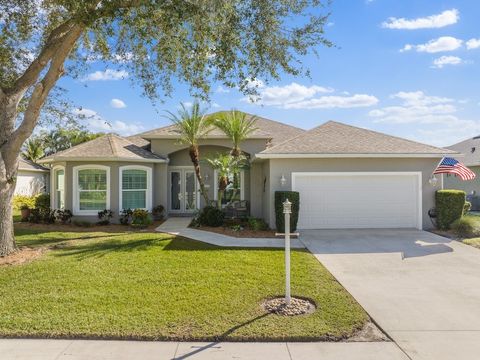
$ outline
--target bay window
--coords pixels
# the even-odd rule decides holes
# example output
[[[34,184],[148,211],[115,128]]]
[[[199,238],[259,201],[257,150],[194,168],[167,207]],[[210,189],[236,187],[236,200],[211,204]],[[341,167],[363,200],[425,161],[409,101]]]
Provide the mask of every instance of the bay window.
[[[119,193],[120,201],[120,210],[129,209],[142,209],[151,210],[151,168],[143,166],[124,166],[120,168],[120,195]]]
[[[98,165],[86,165],[84,166],[79,166],[74,168],[74,213],[81,215],[97,215],[98,211],[110,208],[110,171],[109,167]]]

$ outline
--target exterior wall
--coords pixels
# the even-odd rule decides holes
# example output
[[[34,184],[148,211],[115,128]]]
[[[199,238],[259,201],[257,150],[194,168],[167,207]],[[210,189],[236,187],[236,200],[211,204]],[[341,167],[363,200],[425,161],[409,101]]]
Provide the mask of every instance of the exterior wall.
[[[271,182],[270,167],[270,161],[266,160],[262,165],[262,187],[263,195],[262,199],[263,207],[262,216],[265,221],[269,224],[271,228],[275,228],[275,221],[270,219],[271,205],[270,206],[271,200],[270,198],[274,196],[274,190],[272,190],[273,187]],[[272,202],[273,204],[273,198]]]
[[[24,195],[31,196],[36,195],[43,192],[48,192],[48,173],[44,172],[34,171],[19,170],[17,176],[15,191],[15,195]]]
[[[274,192],[278,190],[291,190],[292,172],[391,172],[422,172],[422,177],[422,214],[423,229],[428,229],[432,227],[428,214],[428,210],[434,206],[434,198],[435,192],[440,186],[434,187],[430,185],[428,181],[431,175],[438,164],[439,159],[435,158],[379,158],[355,159],[341,158],[331,159],[273,159],[267,160],[270,166],[264,165],[264,169],[268,173],[267,190],[268,198],[264,200],[264,209],[265,219],[271,227],[275,227],[274,198]],[[279,180],[283,174],[287,180],[287,184],[282,188]]]
[[[476,211],[480,211],[480,166],[470,166],[469,169],[475,172],[476,176],[475,180],[466,181],[462,181],[457,177],[453,175],[448,174],[443,174],[443,189],[451,189],[462,190],[466,192],[468,199],[472,205],[472,210]]]
[[[176,167],[191,167],[193,170],[193,166],[187,149],[182,149],[169,155],[169,160],[168,171],[172,170]],[[201,161],[201,172],[204,179],[208,194],[210,200],[214,200],[215,196],[214,181],[214,170],[207,164]],[[214,156],[215,154],[229,152],[231,148],[227,143],[228,146],[208,145],[200,146],[200,154],[203,159],[207,156]],[[248,168],[244,173],[244,199],[250,201],[251,197],[250,175],[250,171]],[[169,196],[170,192],[170,179],[168,174],[167,197],[169,201],[164,203],[168,205],[168,210],[170,207],[170,200]],[[204,200],[199,191],[197,196],[200,196],[200,207],[204,207],[206,205]]]
[[[110,167],[110,208],[114,213],[114,217],[111,222],[118,222],[119,213],[121,212],[119,201],[119,167],[130,165],[144,166],[152,169],[152,194],[153,198],[152,205],[155,206],[159,204],[156,200],[161,200],[164,195],[162,192],[156,192],[157,184],[157,176],[161,177],[161,165],[158,170],[155,166],[164,164],[155,164],[132,162],[89,162],[71,161],[73,162],[57,163],[52,164],[52,178],[51,182],[52,190],[52,195],[51,202],[52,206],[56,203],[55,200],[54,181],[53,170],[56,166],[61,165],[65,167],[65,209],[73,210],[73,198],[75,195],[73,192],[74,187],[73,168],[77,166],[88,165],[100,165]],[[98,221],[97,216],[75,215],[73,219],[79,219],[93,222]]]

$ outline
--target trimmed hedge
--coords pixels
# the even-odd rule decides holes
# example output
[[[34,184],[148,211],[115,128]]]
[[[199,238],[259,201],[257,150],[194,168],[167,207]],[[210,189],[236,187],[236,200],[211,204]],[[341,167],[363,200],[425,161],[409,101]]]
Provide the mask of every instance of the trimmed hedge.
[[[285,231],[284,217],[283,210],[283,204],[287,198],[292,204],[292,213],[290,219],[290,232],[294,232],[297,228],[298,218],[299,214],[300,200],[300,196],[299,192],[293,191],[275,191],[275,204],[276,226],[277,232],[284,233]]]
[[[463,214],[466,201],[466,192],[459,190],[438,190],[435,197],[436,201],[437,227],[441,230],[449,230],[452,223],[461,218]]]

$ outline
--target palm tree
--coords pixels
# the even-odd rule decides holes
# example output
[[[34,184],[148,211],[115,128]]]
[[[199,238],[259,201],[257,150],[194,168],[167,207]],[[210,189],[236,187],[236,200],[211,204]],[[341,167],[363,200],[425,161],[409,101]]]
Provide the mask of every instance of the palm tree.
[[[222,112],[214,115],[213,120],[214,125],[225,133],[229,137],[232,142],[232,149],[231,153],[234,157],[238,157],[242,152],[240,147],[242,142],[246,140],[250,135],[258,129],[256,126],[256,117],[254,116],[248,118],[246,114],[240,111],[234,109],[228,112]]]
[[[211,122],[205,115],[204,111],[200,109],[199,103],[196,100],[189,110],[182,102],[177,115],[168,111],[169,116],[168,117],[177,128],[176,130],[179,135],[179,141],[181,144],[188,145],[190,158],[193,164],[196,176],[200,187],[200,191],[204,199],[206,204],[209,204],[209,199],[208,194],[205,188],[205,184],[201,174],[200,163],[199,140],[205,137],[212,129]]]
[[[210,166],[213,169],[217,171],[218,182],[218,186],[216,190],[218,191],[217,201],[217,205],[220,210],[221,208],[222,200],[224,192],[230,183],[230,176],[240,173],[240,171],[248,166],[248,162],[246,157],[242,154],[236,157],[231,154],[218,154],[214,157],[207,157],[205,160]]]
[[[29,160],[35,163],[41,158],[44,156],[44,151],[41,143],[42,142],[37,139],[28,139],[24,146],[24,151],[23,149],[22,155],[24,159]]]

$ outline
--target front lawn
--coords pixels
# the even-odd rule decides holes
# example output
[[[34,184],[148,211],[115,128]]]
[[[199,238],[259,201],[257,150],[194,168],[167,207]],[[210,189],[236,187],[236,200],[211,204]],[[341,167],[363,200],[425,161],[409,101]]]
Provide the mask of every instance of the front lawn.
[[[319,309],[314,314],[295,317],[283,317],[268,314],[259,306],[263,299],[283,293],[283,251],[267,249],[244,249],[222,248],[165,234],[141,232],[80,232],[44,231],[22,224],[17,229],[17,238],[20,245],[51,247],[39,259],[26,264],[0,267],[0,336],[83,337],[177,340],[238,340],[314,340],[343,338],[351,335],[368,321],[368,316],[358,304],[311,254],[305,251],[292,251],[292,293],[313,299]]]

